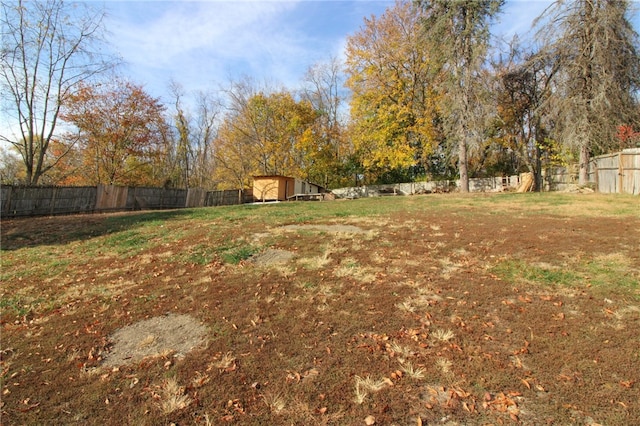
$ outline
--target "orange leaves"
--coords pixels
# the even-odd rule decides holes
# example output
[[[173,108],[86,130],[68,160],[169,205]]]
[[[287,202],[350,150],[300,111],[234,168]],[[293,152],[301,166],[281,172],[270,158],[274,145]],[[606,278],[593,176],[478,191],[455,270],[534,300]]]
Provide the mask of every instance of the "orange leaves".
[[[635,380],[630,380],[626,381],[620,381],[619,384],[623,387],[628,389],[632,388],[635,383]]]
[[[76,126],[80,133],[80,140],[82,163],[80,170],[87,182],[91,184],[101,183],[130,185],[155,183],[146,181],[149,176],[140,175],[140,167],[158,160],[161,147],[158,141],[162,140],[160,135],[165,125],[163,114],[165,108],[159,100],[148,95],[141,86],[125,80],[116,80],[99,86],[84,86],[68,98],[62,118],[66,121]]]
[[[623,146],[628,145],[629,147],[633,146],[633,141],[640,141],[640,132],[634,131],[633,126],[629,125],[619,125],[617,131],[616,138],[620,141]]]
[[[458,387],[446,388],[442,386],[427,386],[427,395],[425,404],[426,408],[431,409],[436,407],[452,409],[461,408],[470,413],[476,412],[476,406],[470,393]]]
[[[500,392],[495,397],[488,393],[485,394],[485,399],[482,404],[484,408],[503,413],[507,413],[512,420],[517,421],[521,410],[518,408],[517,404],[513,398],[521,396],[520,392],[513,391],[506,394]]]
[[[301,373],[293,371],[288,371],[286,378],[287,383],[291,383],[293,382],[298,383],[302,382],[304,383],[312,381],[319,375],[319,371],[315,368],[311,368]]]

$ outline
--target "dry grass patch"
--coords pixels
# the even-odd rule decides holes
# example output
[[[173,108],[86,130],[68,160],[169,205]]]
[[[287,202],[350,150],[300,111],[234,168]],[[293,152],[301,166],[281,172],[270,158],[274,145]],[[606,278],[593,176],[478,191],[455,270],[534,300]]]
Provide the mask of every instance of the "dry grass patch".
[[[410,378],[416,380],[421,380],[425,378],[425,373],[426,373],[425,369],[419,367],[415,367],[412,362],[404,360],[406,361],[400,362],[400,367],[403,372]]]
[[[454,364],[449,360],[445,358],[441,357],[436,360],[436,367],[440,370],[442,374],[447,375],[451,374],[451,368]]]
[[[376,393],[389,386],[392,386],[393,384],[390,379],[386,378],[376,380],[371,378],[370,376],[362,377],[355,375],[355,396],[354,401],[358,404],[362,404],[365,400],[368,395],[372,393]]]
[[[214,362],[210,365],[209,369],[215,368],[221,373],[222,373],[234,370],[236,366],[236,358],[231,351],[222,354],[220,359]]]
[[[446,330],[442,329],[438,329],[431,333],[432,337],[441,342],[446,342],[454,338],[455,336],[454,332],[448,329]]]
[[[361,283],[373,283],[376,279],[376,274],[377,270],[374,268],[363,266],[355,259],[347,257],[343,259],[338,267],[333,270],[333,276],[340,278],[351,278]]]
[[[166,380],[160,387],[159,392],[155,396],[159,401],[158,403],[164,414],[169,414],[175,411],[187,408],[194,400],[189,395],[185,394],[185,387],[179,385],[175,378],[171,378]]]
[[[267,392],[261,395],[270,412],[274,414],[281,414],[284,412],[287,405],[285,396],[279,392]]]

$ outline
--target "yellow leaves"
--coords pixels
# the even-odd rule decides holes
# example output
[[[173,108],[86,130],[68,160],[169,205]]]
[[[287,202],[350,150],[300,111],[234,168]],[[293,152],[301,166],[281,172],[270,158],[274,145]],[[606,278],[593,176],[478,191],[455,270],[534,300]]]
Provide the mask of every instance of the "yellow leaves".
[[[399,2],[379,19],[365,20],[365,25],[360,32],[350,37],[347,44],[347,85],[352,91],[351,116],[353,121],[352,140],[364,167],[370,171],[387,171],[407,168],[426,158],[432,151],[436,134],[433,124],[436,114],[435,103],[431,101],[430,78],[428,71],[431,62],[424,55],[424,49],[420,42],[421,25],[420,12],[409,3]]]
[[[251,175],[277,174],[300,177],[306,165],[314,160],[310,158],[314,153],[315,143],[317,139],[313,131],[316,118],[316,113],[310,103],[305,101],[296,101],[288,91],[267,94],[260,92],[243,97],[238,95],[233,106],[233,113],[229,114],[220,126],[218,136],[215,142],[216,159],[218,163],[218,179],[222,181],[221,186],[236,188],[248,185]]]

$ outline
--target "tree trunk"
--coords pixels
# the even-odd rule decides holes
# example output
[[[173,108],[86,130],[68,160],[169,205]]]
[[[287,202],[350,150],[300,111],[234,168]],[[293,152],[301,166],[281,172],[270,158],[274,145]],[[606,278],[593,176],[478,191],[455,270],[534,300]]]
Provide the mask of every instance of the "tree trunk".
[[[588,147],[586,143],[583,143],[580,147],[579,170],[579,185],[586,185],[588,182],[588,171],[590,156]]]
[[[466,141],[463,137],[459,143],[459,164],[458,164],[460,176],[460,192],[465,193],[469,193],[469,182],[467,166],[467,146]]]

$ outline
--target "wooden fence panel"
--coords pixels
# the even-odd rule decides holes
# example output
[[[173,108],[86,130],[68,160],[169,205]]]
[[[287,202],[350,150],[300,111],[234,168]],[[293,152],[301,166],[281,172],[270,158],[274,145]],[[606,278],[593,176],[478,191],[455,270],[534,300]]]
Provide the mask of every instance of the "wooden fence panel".
[[[94,210],[96,202],[96,187],[56,187],[54,190],[54,198],[51,203],[51,215],[61,214],[84,213],[89,213]]]
[[[144,187],[129,187],[126,208],[131,210],[150,209],[166,209],[181,208],[185,207],[186,203],[187,190],[183,189],[171,189]]]
[[[609,154],[607,155],[600,156],[595,159],[595,164],[596,174],[595,178],[598,192],[605,193],[615,193],[619,192],[618,188],[619,154]]]
[[[112,185],[98,185],[96,189],[97,193],[95,211],[113,211],[126,209],[128,191],[128,187],[124,187]]]
[[[602,155],[594,158],[590,164],[595,170],[595,174],[594,178],[598,192],[605,193],[623,193],[636,195],[640,195],[640,148],[634,149],[626,149],[618,153]]]
[[[3,217],[42,216],[61,214],[82,213],[93,211],[96,200],[95,187],[24,187],[2,186],[2,207],[0,212]]]
[[[252,191],[232,190],[223,190],[219,191],[211,191],[207,192],[204,203],[205,206],[222,206],[243,204],[244,203],[253,201],[253,196]],[[252,197],[248,202],[247,197]]]
[[[200,188],[189,188],[187,194],[186,198],[185,207],[191,208],[194,207],[201,207],[205,205],[204,203],[206,198],[207,193],[204,189]]]
[[[621,192],[624,193],[636,195],[640,195],[640,149],[634,150],[624,150],[620,155],[621,181]]]

